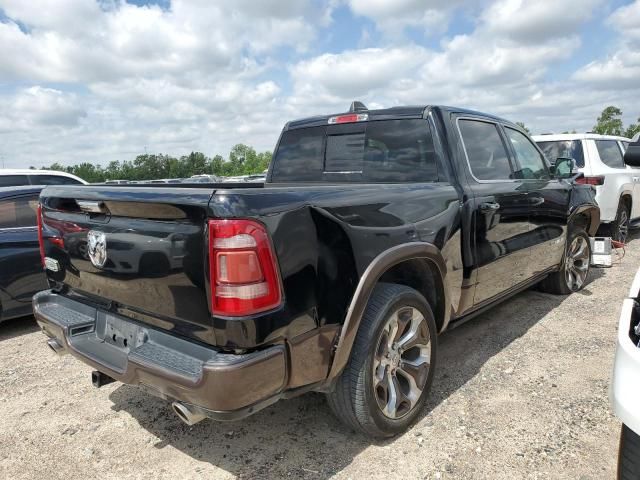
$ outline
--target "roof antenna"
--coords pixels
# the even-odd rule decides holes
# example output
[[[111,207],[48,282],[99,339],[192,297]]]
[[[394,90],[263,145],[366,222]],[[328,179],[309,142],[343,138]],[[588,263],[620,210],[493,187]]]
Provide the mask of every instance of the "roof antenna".
[[[348,111],[351,112],[368,111],[368,109],[362,102],[358,101],[353,101]]]

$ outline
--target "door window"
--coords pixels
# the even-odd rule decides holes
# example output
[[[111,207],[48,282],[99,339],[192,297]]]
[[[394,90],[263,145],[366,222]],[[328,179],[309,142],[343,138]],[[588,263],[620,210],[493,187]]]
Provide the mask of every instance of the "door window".
[[[37,214],[38,196],[25,196],[23,197],[11,198],[0,200],[0,229],[8,228],[35,227],[37,223]]]
[[[458,122],[471,173],[477,180],[508,180],[514,178],[507,152],[496,125],[492,123],[474,120],[462,119]]]
[[[613,140],[595,140],[595,142],[601,161],[606,165],[612,168],[625,168],[622,152],[619,147],[617,141]]]
[[[68,185],[81,184],[73,178],[68,177],[60,175],[30,175],[31,183],[34,185]]]
[[[516,178],[527,179],[548,179],[549,175],[547,167],[543,156],[529,139],[525,135],[518,131],[511,128],[506,127],[505,132],[510,141],[515,153],[518,167],[515,173]]]
[[[585,166],[583,146],[581,140],[559,140],[555,141],[540,141],[536,142],[546,157],[547,161],[553,165],[555,165],[557,158],[571,158],[575,160],[577,167],[583,168]]]
[[[27,175],[0,175],[0,187],[13,186],[18,186],[29,185],[29,181]]]

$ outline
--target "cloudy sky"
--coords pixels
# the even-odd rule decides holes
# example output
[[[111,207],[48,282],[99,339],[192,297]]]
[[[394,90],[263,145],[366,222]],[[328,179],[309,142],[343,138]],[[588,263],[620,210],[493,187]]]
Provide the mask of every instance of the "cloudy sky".
[[[354,98],[364,101],[370,108],[403,104],[447,103],[496,113],[513,121],[524,121],[532,131],[590,130],[603,107],[612,103],[624,110],[626,124],[640,116],[640,0],[493,0],[103,0],[0,0],[0,159],[8,167],[36,166],[131,159],[145,151],[180,155],[194,150],[225,156],[232,145],[243,142],[262,150],[271,150],[285,121],[314,114],[343,111]]]

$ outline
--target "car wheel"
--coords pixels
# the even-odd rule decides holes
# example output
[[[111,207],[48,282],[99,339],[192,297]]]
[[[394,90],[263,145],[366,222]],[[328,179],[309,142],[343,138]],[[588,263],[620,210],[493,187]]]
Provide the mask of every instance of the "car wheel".
[[[620,437],[618,463],[618,480],[636,480],[640,478],[640,436],[633,432],[630,428],[623,424]]]
[[[420,413],[431,386],[434,372],[437,344],[437,334],[435,321],[431,308],[423,296],[412,288],[400,285],[382,283],[375,287],[369,301],[356,337],[348,364],[336,382],[335,387],[327,396],[329,405],[337,417],[352,428],[374,437],[389,437],[405,431]]]
[[[619,205],[616,217],[611,227],[611,236],[613,240],[619,241],[623,243],[626,243],[627,238],[629,230],[629,225],[630,217],[629,208],[626,202],[621,201]]]
[[[565,253],[562,264],[559,271],[552,273],[540,283],[541,290],[552,294],[565,295],[581,290],[586,283],[590,269],[591,249],[589,238],[586,232],[582,228],[577,228],[570,233],[567,240]]]

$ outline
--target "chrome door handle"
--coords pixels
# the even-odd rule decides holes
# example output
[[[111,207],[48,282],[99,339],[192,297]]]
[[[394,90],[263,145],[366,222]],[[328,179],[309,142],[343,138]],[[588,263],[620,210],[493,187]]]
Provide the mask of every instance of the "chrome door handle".
[[[485,212],[496,211],[500,209],[500,204],[496,202],[485,202],[480,204],[480,210]]]

